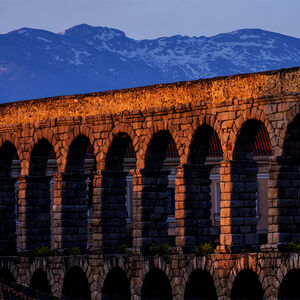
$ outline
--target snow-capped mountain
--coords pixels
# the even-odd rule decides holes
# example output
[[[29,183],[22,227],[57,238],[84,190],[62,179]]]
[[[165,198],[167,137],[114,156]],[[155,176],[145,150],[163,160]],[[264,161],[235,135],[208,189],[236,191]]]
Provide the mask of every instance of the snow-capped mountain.
[[[217,35],[212,37],[196,37],[180,36],[164,37],[152,40],[135,40],[127,37],[122,31],[104,27],[94,27],[84,24],[71,28],[61,33],[54,33],[42,30],[24,28],[4,34],[0,34],[0,102],[70,94],[83,93],[140,86],[160,83],[203,78],[300,66],[300,39],[258,29],[245,29]]]

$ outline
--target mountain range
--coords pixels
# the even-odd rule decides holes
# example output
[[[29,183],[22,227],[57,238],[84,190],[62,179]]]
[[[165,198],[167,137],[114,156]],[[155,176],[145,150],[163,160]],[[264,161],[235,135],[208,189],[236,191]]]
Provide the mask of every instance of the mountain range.
[[[120,30],[104,27],[95,27],[85,24],[81,24],[60,33],[56,33],[37,29],[23,28],[4,34],[0,34],[0,102],[5,102],[61,95],[85,93],[141,86],[162,83],[229,75],[300,66],[300,39],[259,29],[243,29],[210,37],[201,36],[193,37],[179,35],[154,39],[137,40],[129,38]]]

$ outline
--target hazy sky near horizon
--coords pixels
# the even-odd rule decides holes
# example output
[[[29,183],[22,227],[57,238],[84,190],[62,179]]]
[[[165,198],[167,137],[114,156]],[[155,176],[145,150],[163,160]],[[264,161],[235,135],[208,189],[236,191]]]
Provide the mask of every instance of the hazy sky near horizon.
[[[193,36],[210,36],[243,28],[259,28],[300,38],[300,0],[0,0],[0,33],[5,33],[23,27],[38,28],[58,32],[79,24],[84,23],[96,26],[105,26],[119,29],[125,32],[128,37],[139,39],[154,38],[179,34]]]

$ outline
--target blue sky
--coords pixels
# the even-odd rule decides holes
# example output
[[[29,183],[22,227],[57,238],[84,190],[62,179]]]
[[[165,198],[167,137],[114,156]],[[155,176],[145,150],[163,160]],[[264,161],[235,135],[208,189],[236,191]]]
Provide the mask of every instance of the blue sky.
[[[300,38],[300,0],[0,0],[0,34],[23,27],[39,28],[59,32],[77,24],[86,23],[97,26],[106,26],[116,28],[125,32],[127,36],[138,39],[149,38],[179,34],[183,35],[196,36],[204,35],[209,36],[242,28],[260,28],[294,36]]]

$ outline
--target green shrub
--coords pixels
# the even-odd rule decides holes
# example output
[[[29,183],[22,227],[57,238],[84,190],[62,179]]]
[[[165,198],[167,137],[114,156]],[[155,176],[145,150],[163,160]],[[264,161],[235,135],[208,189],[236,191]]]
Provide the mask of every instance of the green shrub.
[[[287,247],[287,251],[289,252],[298,253],[300,252],[300,243],[298,242],[290,242]]]
[[[195,255],[196,254],[198,256],[204,256],[209,254],[213,254],[215,252],[214,247],[214,245],[212,243],[208,242],[207,243],[203,243],[199,245],[196,249]]]
[[[50,250],[49,247],[45,246],[41,247],[38,247],[32,251],[32,255],[35,256],[46,256],[50,254]]]
[[[151,255],[157,255],[161,256],[170,254],[171,248],[171,246],[167,244],[158,245],[152,244],[149,248],[148,252],[150,256]]]
[[[126,244],[120,244],[122,245],[118,245],[115,249],[115,253],[118,254],[124,254],[126,253],[126,249],[130,247]]]
[[[81,249],[79,247],[75,246],[71,248],[70,251],[70,255],[80,255],[81,253]]]

